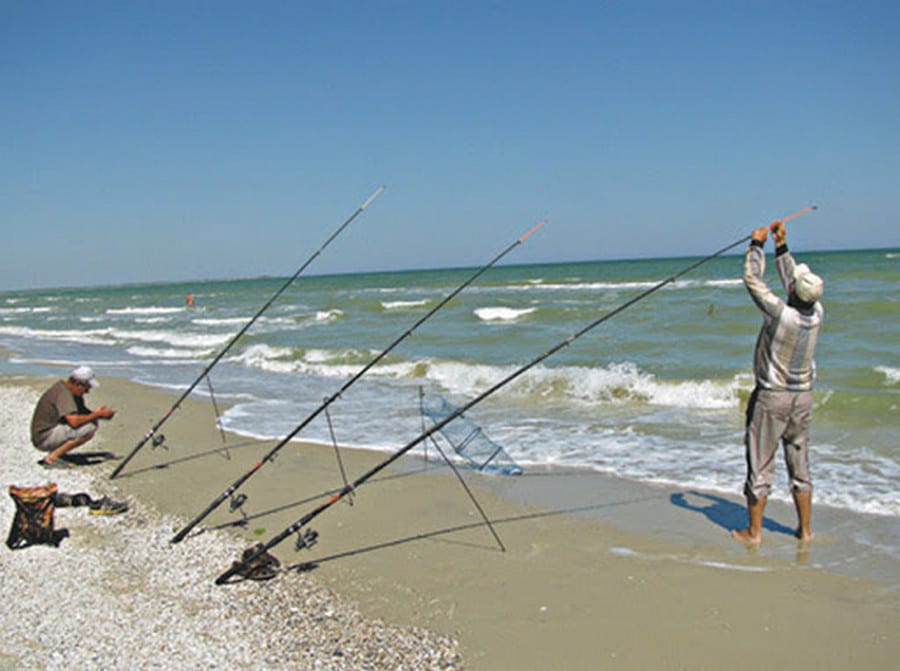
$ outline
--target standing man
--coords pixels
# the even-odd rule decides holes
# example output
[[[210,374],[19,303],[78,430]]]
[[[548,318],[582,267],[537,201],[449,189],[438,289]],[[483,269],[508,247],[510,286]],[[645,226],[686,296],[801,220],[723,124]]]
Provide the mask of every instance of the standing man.
[[[746,253],[743,280],[754,301],[761,311],[764,321],[755,346],[754,363],[755,388],[748,403],[745,436],[747,475],[744,487],[749,517],[749,527],[731,532],[735,538],[749,544],[761,543],[764,511],[775,473],[775,461],[778,444],[782,443],[798,520],[797,538],[805,542],[812,538],[811,524],[812,488],[808,465],[808,432],[811,420],[813,400],[812,390],[816,372],[814,355],[825,310],[819,302],[825,283],[804,264],[796,264],[787,247],[785,226],[777,220],[770,227],[775,245],[775,263],[788,296],[787,302],[775,295],[764,282],[766,226],[754,230]]]
[[[83,396],[99,384],[91,368],[82,365],[73,370],[67,380],[59,380],[40,397],[32,417],[31,432],[32,443],[38,449],[49,453],[37,463],[47,468],[67,468],[71,465],[60,458],[74,449],[88,442],[93,438],[98,427],[98,419],[110,420],[116,412],[105,405],[94,411],[86,407]]]

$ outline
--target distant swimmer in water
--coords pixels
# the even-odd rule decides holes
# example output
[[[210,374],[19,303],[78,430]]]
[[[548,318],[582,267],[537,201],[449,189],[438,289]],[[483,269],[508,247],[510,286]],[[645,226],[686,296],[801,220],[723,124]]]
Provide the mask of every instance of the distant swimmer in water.
[[[797,538],[804,542],[811,540],[812,485],[808,465],[808,436],[813,404],[813,387],[816,371],[814,356],[824,311],[820,301],[824,287],[823,280],[804,264],[797,264],[788,250],[784,224],[777,220],[770,227],[775,245],[775,263],[788,296],[787,302],[774,294],[764,282],[765,260],[764,246],[768,233],[766,226],[754,230],[745,257],[744,282],[764,320],[756,342],[754,360],[755,388],[749,399],[746,415],[745,439],[747,474],[744,486],[749,518],[749,527],[731,532],[735,539],[753,545],[761,543],[764,511],[774,476],[778,443],[782,443],[798,520]]]
[[[194,305],[194,298],[192,293],[188,293],[186,299],[186,303],[189,307]]]

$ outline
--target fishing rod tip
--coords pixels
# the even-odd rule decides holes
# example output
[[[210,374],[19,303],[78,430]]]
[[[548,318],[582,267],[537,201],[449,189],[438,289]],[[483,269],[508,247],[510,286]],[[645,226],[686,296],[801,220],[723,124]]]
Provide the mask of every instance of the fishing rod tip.
[[[372,194],[359,208],[360,211],[364,210],[385,190],[385,186],[381,184]]]
[[[539,229],[547,223],[546,218],[537,224],[529,231],[521,237],[519,238],[518,242],[520,243],[525,241],[529,237],[533,234]]]

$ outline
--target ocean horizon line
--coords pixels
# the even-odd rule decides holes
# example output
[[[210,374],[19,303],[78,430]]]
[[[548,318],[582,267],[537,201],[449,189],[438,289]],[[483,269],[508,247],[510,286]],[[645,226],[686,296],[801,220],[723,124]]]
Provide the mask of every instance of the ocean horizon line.
[[[175,279],[154,279],[142,281],[134,281],[65,286],[49,286],[14,289],[0,289],[0,295],[53,291],[76,291],[96,289],[113,289],[144,286],[178,286],[196,284],[259,281],[286,281],[291,274],[264,274],[230,277],[218,277]],[[613,263],[637,263],[684,260],[689,261],[705,258],[709,254],[685,255],[680,254],[672,256],[654,256],[551,261],[533,261],[525,263],[498,263],[495,268],[520,268],[569,265],[583,265]],[[331,278],[364,276],[397,275],[409,273],[434,272],[455,272],[471,270],[480,267],[476,265],[452,265],[437,267],[415,267],[391,269],[348,271],[344,272],[320,272],[310,271],[297,278]],[[900,246],[846,249],[791,249],[799,254],[842,254],[884,252],[900,252]],[[721,254],[721,258],[743,255],[743,250]]]

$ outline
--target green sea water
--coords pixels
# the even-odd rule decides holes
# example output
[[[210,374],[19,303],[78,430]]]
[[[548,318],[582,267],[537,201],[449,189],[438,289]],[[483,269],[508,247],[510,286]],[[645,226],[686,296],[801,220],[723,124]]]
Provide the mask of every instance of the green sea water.
[[[562,348],[467,413],[522,466],[563,466],[597,470],[638,481],[671,483],[722,492],[739,492],[743,475],[742,412],[751,387],[752,353],[761,318],[741,282],[742,255],[719,257],[647,297]],[[422,430],[417,401],[420,386],[460,405],[563,342],[576,332],[698,260],[679,258],[494,267],[412,333],[341,396],[332,409],[337,438],[343,443],[381,450],[397,449]],[[319,405],[471,275],[474,269],[440,269],[378,273],[301,277],[261,316],[210,375],[217,394],[234,405],[223,420],[234,431],[272,439],[287,435]],[[254,278],[0,293],[0,344],[11,353],[0,365],[4,373],[55,374],[76,363],[89,363],[102,375],[116,375],[175,390],[185,389],[286,279]],[[795,254],[826,279],[826,318],[817,354],[819,372],[812,440],[817,502],[862,513],[900,517],[900,454],[897,443],[900,390],[900,312],[900,253],[896,249],[841,252],[802,252]],[[316,421],[299,438],[330,442],[327,424]],[[772,262],[766,279],[778,286]]]

